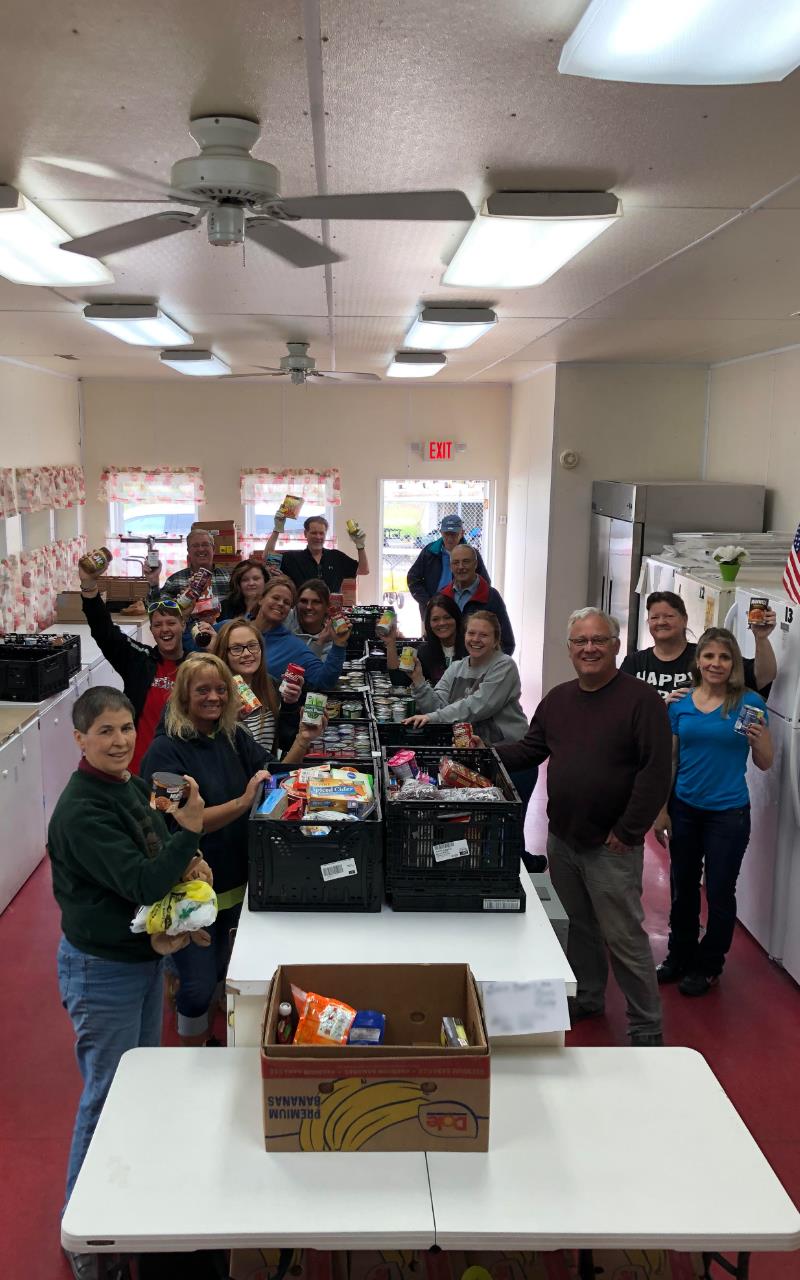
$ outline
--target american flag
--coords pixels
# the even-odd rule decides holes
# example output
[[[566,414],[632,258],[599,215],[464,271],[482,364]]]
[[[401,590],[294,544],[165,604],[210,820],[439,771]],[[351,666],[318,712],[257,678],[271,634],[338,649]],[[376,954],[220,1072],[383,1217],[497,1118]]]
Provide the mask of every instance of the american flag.
[[[788,595],[795,603],[800,604],[800,524],[795,534],[783,576],[783,586]]]

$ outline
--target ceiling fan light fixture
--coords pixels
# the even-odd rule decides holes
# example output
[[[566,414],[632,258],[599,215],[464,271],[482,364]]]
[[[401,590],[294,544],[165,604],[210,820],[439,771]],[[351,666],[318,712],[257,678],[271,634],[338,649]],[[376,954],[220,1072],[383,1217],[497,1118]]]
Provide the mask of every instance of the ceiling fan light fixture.
[[[113,282],[114,276],[101,261],[62,251],[59,245],[69,238],[68,233],[20,192],[8,185],[0,185],[0,275],[16,283],[27,285],[73,287]]]
[[[493,327],[497,321],[496,313],[492,309],[473,307],[422,307],[406,336],[405,347],[424,350],[434,348],[444,351],[468,348]]]
[[[160,357],[161,362],[180,373],[192,376],[209,377],[217,377],[230,373],[230,367],[217,356],[208,350],[188,349],[178,349],[165,350],[161,352]]]
[[[397,351],[386,372],[386,377],[397,378],[420,378],[433,376],[446,366],[447,359],[443,351]]]
[[[442,278],[443,285],[478,288],[523,288],[542,284],[622,216],[622,204],[612,192],[501,192],[489,196],[471,225]]]
[[[83,312],[84,320],[125,342],[134,345],[158,347],[192,345],[193,336],[182,328],[155,305],[123,304],[99,304],[86,306]]]
[[[800,63],[800,10],[796,0],[770,0],[769,4],[755,4],[750,0],[592,0],[564,46],[558,68],[560,73],[606,80],[645,83],[713,85],[783,81]]]

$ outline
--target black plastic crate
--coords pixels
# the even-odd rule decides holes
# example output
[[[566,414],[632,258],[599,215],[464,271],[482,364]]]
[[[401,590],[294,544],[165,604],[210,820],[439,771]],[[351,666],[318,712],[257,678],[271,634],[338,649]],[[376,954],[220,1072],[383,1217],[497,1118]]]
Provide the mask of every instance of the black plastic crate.
[[[389,893],[389,904],[394,911],[437,912],[461,912],[495,914],[523,914],[526,910],[526,894],[520,882],[510,890],[506,885],[496,889],[492,886],[467,892],[459,892],[431,885],[427,887],[398,885]]]
[[[380,639],[373,636],[367,643],[365,669],[370,672],[376,671],[384,673],[387,669],[387,661],[385,645]],[[398,650],[410,645],[416,648],[422,643],[421,638],[409,638],[398,636],[397,641]]]
[[[414,749],[420,769],[436,777],[441,757],[449,756],[487,777],[504,792],[505,801],[443,801],[434,796],[430,799],[401,800],[389,798],[388,747],[382,748],[386,811],[386,876],[387,892],[401,885],[408,891],[416,881],[421,889],[430,881],[444,887],[451,883],[453,892],[463,895],[472,893],[472,884],[514,890],[518,882],[523,841],[522,803],[506,771],[494,750],[422,746]],[[441,847],[465,839],[470,852],[446,858]]]
[[[353,702],[360,706],[360,715],[354,718],[362,719],[370,718],[372,710],[369,692],[357,692],[336,687],[329,690],[322,691],[329,701],[332,699],[341,703]],[[351,717],[338,715],[332,718],[329,716],[330,723],[338,723]]]
[[[365,642],[374,640],[376,623],[384,611],[384,605],[357,605],[350,610],[348,616],[352,628],[351,639],[360,641],[363,649]]]
[[[250,910],[378,912],[381,908],[383,897],[383,831],[378,782],[374,776],[376,791],[375,813],[364,821],[319,823],[330,828],[330,835],[313,837],[302,834],[302,824],[259,817],[256,812],[264,793],[259,793],[250,814],[248,896]]]
[[[389,722],[375,721],[379,744],[387,747],[387,757],[392,754],[391,748],[401,749],[406,748],[415,749],[419,746],[448,746],[452,744],[453,726],[449,724],[428,724],[418,729],[394,721]]]
[[[363,766],[365,762],[369,763],[371,769],[375,767],[374,755],[378,753],[379,749],[372,721],[368,719],[354,720],[335,720],[329,722],[329,728],[341,724],[352,725],[356,732],[366,731],[370,742],[369,750],[364,753],[365,749],[358,755],[354,755],[354,749],[350,747],[350,754],[344,747],[342,756],[334,756],[321,749],[319,754],[315,754],[314,749],[317,744],[313,742],[304,760],[316,764],[329,760],[335,764],[344,763],[350,760],[358,760]]]
[[[7,633],[0,641],[0,656],[13,661],[18,655],[22,660],[27,660],[32,650],[40,656],[51,653],[65,652],[67,656],[67,667],[70,675],[77,673],[81,665],[81,637],[77,634],[69,633]],[[19,655],[11,651],[17,649],[21,651]]]
[[[68,688],[70,679],[67,651],[62,648],[53,650],[43,649],[33,646],[26,650],[15,646],[0,645],[0,701],[40,702]]]

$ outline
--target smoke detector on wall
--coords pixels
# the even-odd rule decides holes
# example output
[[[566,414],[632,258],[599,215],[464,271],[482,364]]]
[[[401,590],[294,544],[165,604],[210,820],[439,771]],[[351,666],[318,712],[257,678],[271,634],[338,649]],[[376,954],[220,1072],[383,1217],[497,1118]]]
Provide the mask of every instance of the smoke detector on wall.
[[[579,465],[580,459],[580,454],[577,450],[566,449],[561,452],[559,456],[560,465],[565,469],[569,470],[574,469]]]

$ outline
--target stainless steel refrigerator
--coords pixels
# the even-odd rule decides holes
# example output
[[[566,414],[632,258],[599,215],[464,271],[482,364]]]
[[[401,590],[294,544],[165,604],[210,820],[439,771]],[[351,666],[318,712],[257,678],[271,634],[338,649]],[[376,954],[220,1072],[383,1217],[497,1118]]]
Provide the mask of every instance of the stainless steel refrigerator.
[[[622,654],[636,648],[638,612],[637,584],[643,556],[657,554],[677,531],[717,532],[725,534],[763,530],[765,486],[752,484],[692,482],[595,481],[593,485],[589,571],[589,602],[615,616],[620,622]]]

